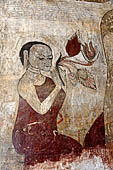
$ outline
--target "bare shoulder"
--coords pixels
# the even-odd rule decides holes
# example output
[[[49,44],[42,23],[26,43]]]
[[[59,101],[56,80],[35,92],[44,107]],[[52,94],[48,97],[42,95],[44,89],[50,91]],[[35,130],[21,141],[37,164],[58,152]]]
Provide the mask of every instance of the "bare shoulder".
[[[18,85],[18,91],[19,95],[20,95],[25,99],[31,96],[31,93],[32,95],[35,91],[35,89],[33,85],[29,80],[24,77],[22,77],[19,82]]]

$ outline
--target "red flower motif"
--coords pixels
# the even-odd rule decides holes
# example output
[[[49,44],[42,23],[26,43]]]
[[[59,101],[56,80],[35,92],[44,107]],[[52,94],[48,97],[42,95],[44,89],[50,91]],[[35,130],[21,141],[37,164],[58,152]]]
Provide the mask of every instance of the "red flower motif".
[[[82,44],[83,47],[84,53],[88,60],[91,61],[93,60],[96,54],[96,52],[92,44],[92,42],[90,40],[89,47],[88,47],[88,44],[86,42],[85,45]],[[90,48],[89,48],[90,47]]]
[[[66,47],[66,51],[70,57],[72,57],[78,54],[79,54],[81,48],[81,44],[78,40],[78,38],[76,34],[73,36],[72,37],[70,40],[68,40]]]

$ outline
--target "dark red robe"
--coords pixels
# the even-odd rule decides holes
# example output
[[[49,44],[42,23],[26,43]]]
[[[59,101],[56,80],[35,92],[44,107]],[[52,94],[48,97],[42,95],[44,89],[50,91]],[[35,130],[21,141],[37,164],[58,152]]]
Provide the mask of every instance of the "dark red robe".
[[[103,114],[96,120],[91,128],[87,134],[84,143],[84,147],[81,146],[76,140],[72,138],[58,133],[57,130],[57,118],[59,111],[61,108],[63,104],[65,97],[65,92],[61,89],[58,94],[54,101],[54,102],[49,110],[46,114],[42,115],[33,110],[29,104],[20,95],[18,113],[13,132],[13,143],[16,151],[20,154],[24,154],[25,156],[25,165],[33,165],[37,163],[38,162],[44,162],[45,160],[58,161],[61,155],[65,155],[70,153],[73,151],[75,157],[81,154],[83,148],[88,148],[93,147],[99,145],[104,145],[105,135],[104,129]],[[45,83],[41,86],[35,86],[38,97],[41,102],[43,102],[49,95],[52,92],[55,87],[55,85],[51,79],[47,78]]]

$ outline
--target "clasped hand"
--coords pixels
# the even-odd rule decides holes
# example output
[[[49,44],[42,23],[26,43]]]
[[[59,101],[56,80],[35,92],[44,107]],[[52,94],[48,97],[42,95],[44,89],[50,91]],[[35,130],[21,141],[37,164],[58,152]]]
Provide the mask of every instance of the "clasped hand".
[[[55,67],[54,68],[50,68],[52,69],[48,72],[46,72],[42,70],[41,73],[43,75],[52,79],[57,87],[61,89],[63,85],[62,81],[61,81],[58,69]]]

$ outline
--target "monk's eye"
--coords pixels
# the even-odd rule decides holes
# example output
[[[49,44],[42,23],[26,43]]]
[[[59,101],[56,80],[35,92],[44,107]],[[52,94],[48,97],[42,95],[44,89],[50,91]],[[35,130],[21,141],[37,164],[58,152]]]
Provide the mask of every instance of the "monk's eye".
[[[47,57],[49,58],[47,59],[52,60],[53,57],[51,55]]]
[[[44,58],[39,58],[39,60],[44,60]]]
[[[44,60],[45,57],[43,55],[39,57],[39,60]]]

